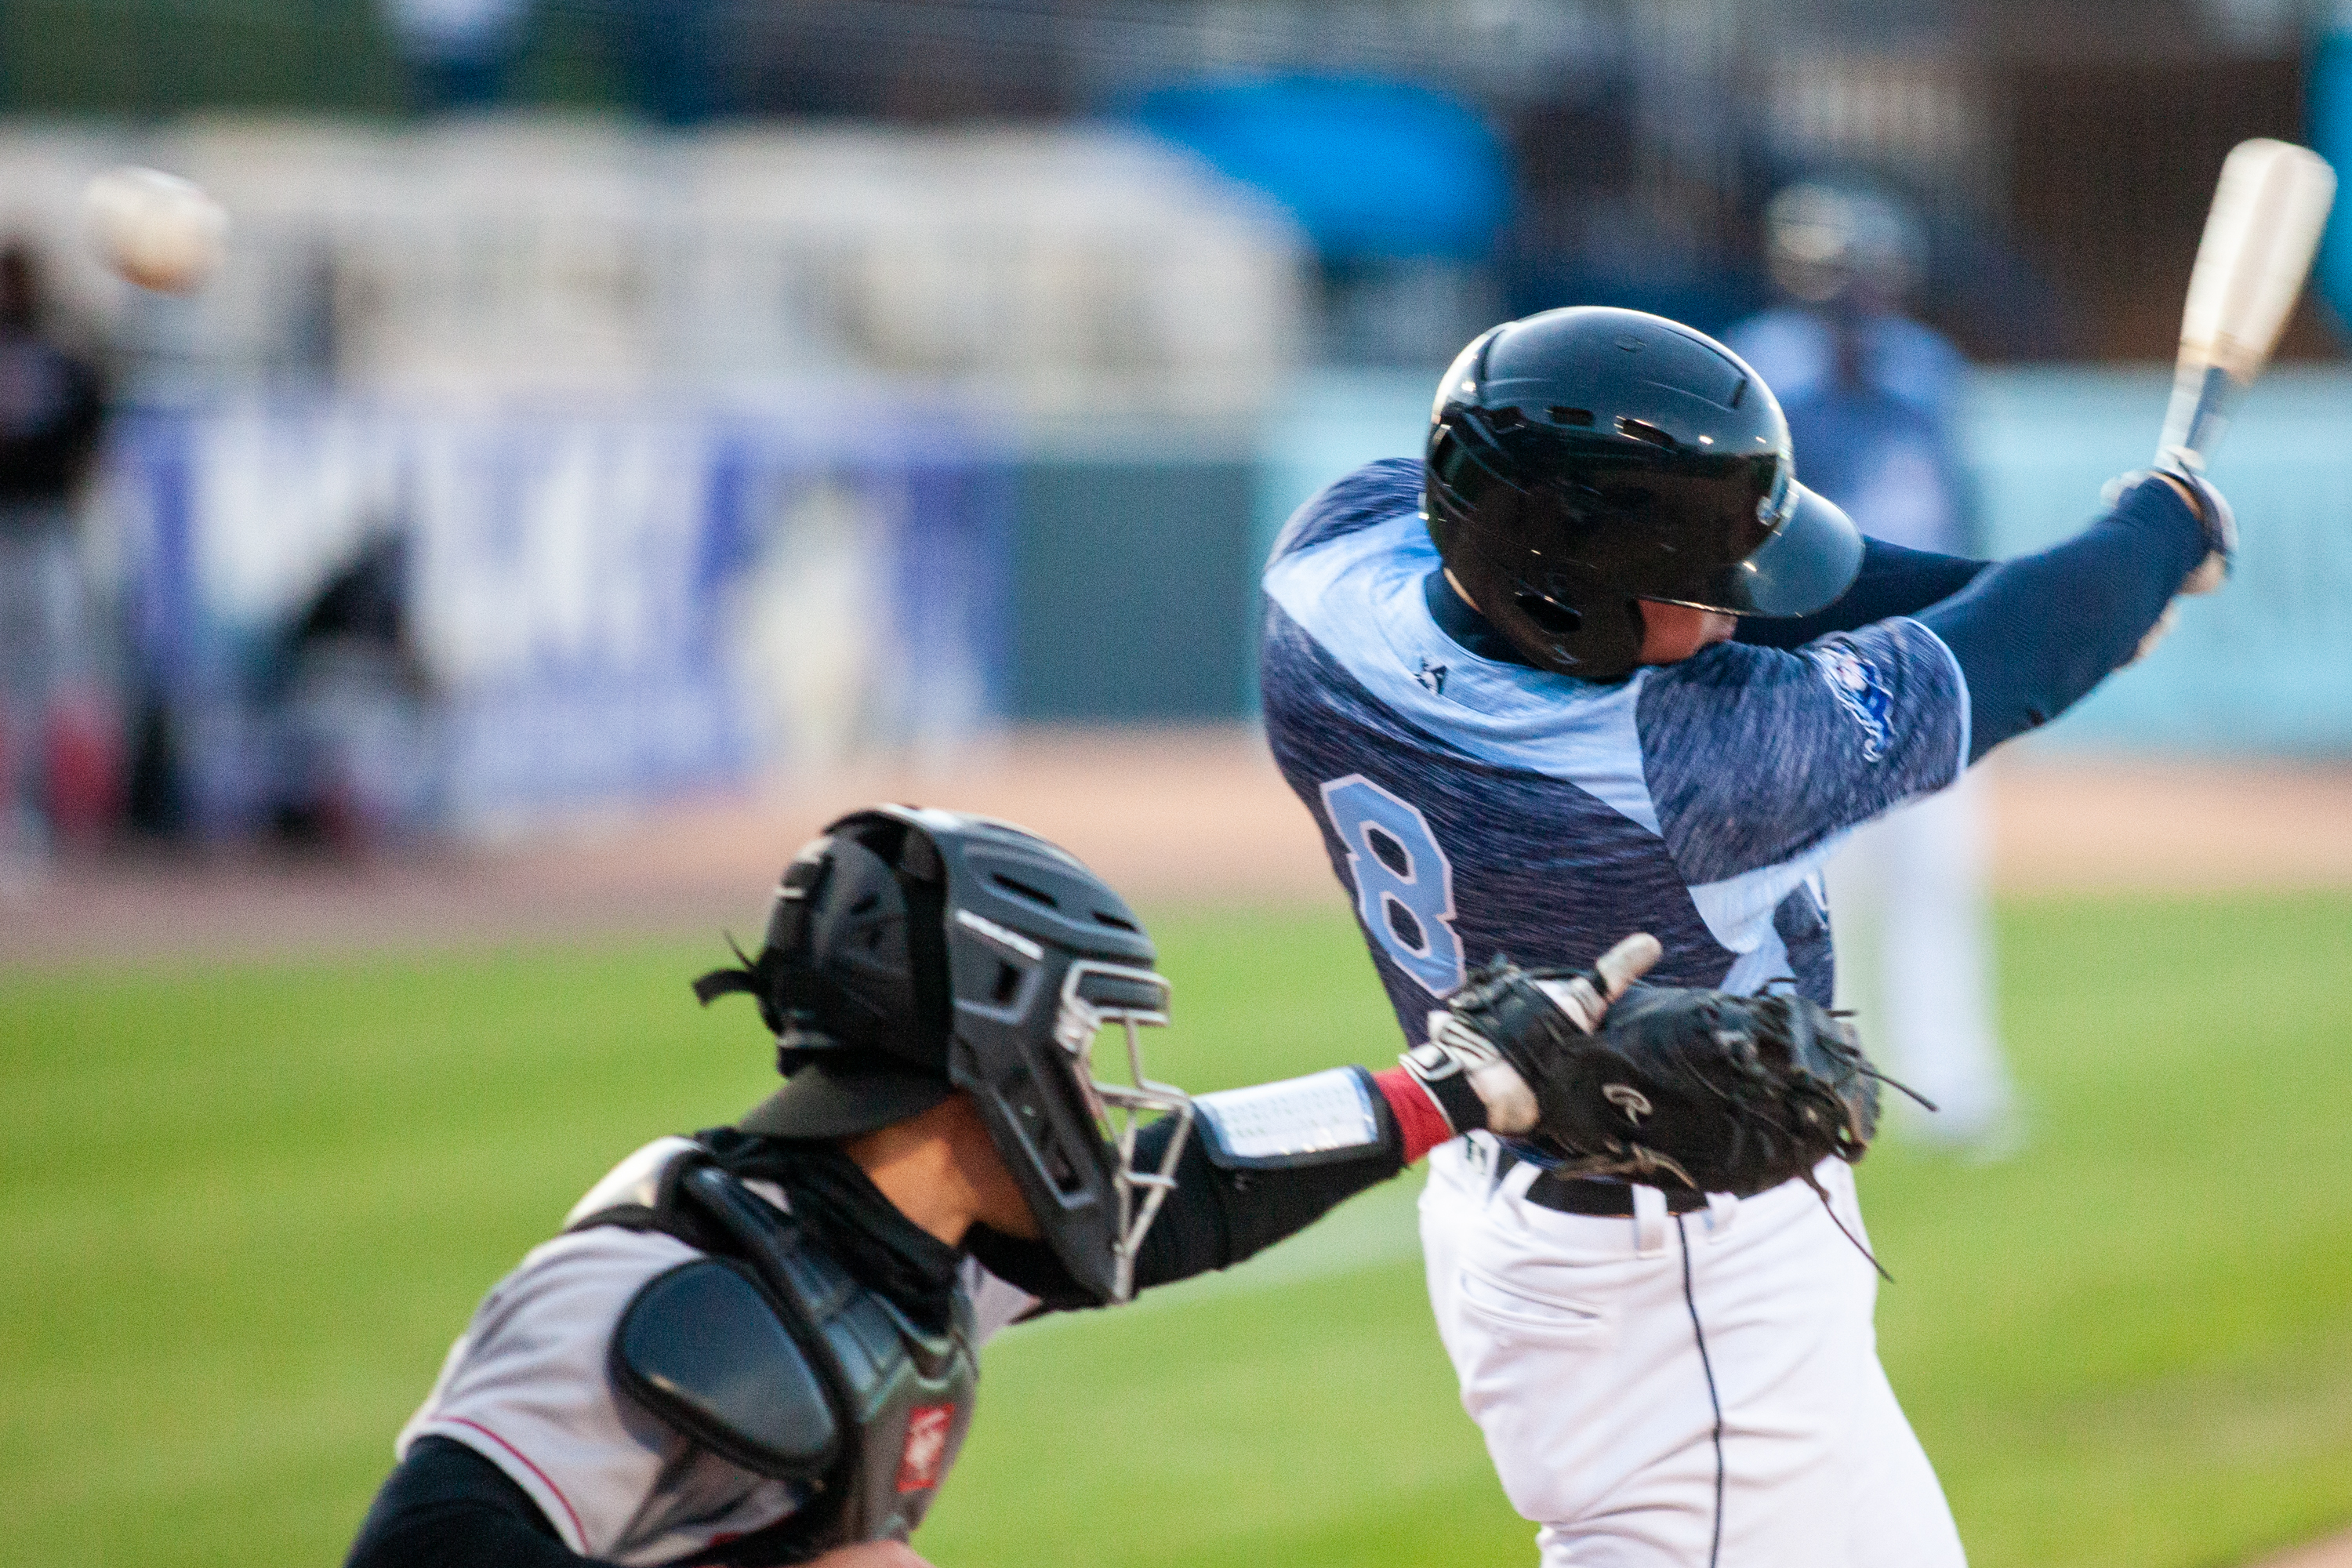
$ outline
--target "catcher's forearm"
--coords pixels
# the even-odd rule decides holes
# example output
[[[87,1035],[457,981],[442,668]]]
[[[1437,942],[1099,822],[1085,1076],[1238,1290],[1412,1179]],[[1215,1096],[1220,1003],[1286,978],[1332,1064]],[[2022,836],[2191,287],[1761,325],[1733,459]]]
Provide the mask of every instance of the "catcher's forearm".
[[[1304,1228],[1346,1199],[1397,1174],[1409,1162],[1410,1142],[1386,1086],[1361,1068],[1345,1068],[1367,1086],[1370,1123],[1361,1142],[1316,1149],[1287,1163],[1279,1155],[1242,1164],[1223,1162],[1207,1136],[1189,1141],[1177,1163],[1176,1183],[1139,1253],[1136,1272],[1138,1289],[1166,1284],[1233,1265]],[[1143,1168],[1156,1161],[1174,1128],[1165,1119],[1139,1134],[1135,1163]]]

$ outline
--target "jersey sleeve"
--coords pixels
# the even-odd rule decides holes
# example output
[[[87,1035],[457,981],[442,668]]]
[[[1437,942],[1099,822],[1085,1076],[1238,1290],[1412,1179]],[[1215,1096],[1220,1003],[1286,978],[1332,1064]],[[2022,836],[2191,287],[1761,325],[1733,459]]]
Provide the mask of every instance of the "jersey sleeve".
[[[2112,509],[2075,536],[2041,552],[2003,561],[1977,578],[1966,591],[1924,612],[1920,619],[1949,648],[1963,673],[1970,701],[1970,759],[2057,716],[2137,656],[2141,642],[2210,547],[2198,514],[2169,482],[2144,475],[2119,494]]]
[[[1663,838],[1687,884],[1714,884],[1792,860],[1906,800],[1941,789],[1957,779],[1969,746],[1967,691],[1956,658],[1937,637],[1916,621],[1897,619],[1821,638],[1792,652],[1730,644],[1646,673],[1636,710],[1642,758]]]
[[[647,1279],[698,1254],[667,1235],[600,1227],[561,1237],[536,1249],[485,1298],[467,1330],[453,1348],[431,1394],[399,1436],[400,1456],[428,1435],[459,1442],[494,1464],[539,1507],[567,1548],[582,1556],[620,1562],[659,1561],[698,1551],[722,1535],[743,1533],[785,1516],[798,1501],[788,1487],[737,1468],[696,1446],[614,1389],[606,1369],[610,1342],[622,1311]]]
[[[973,1307],[975,1346],[983,1346],[1002,1331],[1036,1313],[1044,1304],[1039,1297],[992,1272],[975,1258],[967,1257],[961,1268],[961,1284]]]

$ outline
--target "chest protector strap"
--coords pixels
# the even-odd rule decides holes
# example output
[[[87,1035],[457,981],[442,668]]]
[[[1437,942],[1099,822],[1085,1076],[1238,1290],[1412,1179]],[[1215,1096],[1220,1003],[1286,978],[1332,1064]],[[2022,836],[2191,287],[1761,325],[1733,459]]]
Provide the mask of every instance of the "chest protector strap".
[[[690,1562],[744,1565],[799,1563],[837,1544],[908,1537],[925,1514],[968,1431],[978,1374],[971,1305],[960,1291],[949,1331],[926,1333],[883,1297],[858,1283],[788,1215],[748,1189],[699,1147],[681,1141],[657,1171],[648,1171],[623,1200],[574,1219],[571,1230],[605,1224],[672,1234],[707,1254],[650,1279],[624,1311],[609,1354],[616,1383],[674,1427],[747,1470],[795,1485],[806,1504],[776,1524],[719,1546]]]

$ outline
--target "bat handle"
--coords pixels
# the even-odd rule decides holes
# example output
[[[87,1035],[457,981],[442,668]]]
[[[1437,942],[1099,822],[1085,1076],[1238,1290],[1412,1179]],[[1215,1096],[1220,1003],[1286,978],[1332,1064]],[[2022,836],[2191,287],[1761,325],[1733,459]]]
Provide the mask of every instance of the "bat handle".
[[[2179,369],[2157,455],[2158,466],[2176,463],[2192,472],[2202,473],[2206,460],[2224,432],[2230,415],[2246,385],[2219,365],[2181,364]]]

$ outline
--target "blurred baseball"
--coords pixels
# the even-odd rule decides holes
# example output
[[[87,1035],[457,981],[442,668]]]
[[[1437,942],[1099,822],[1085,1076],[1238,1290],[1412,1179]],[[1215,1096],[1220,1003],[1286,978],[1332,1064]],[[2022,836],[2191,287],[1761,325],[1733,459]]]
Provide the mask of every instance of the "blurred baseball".
[[[203,287],[221,263],[228,225],[226,212],[194,183],[152,169],[125,164],[96,175],[86,189],[84,205],[90,235],[106,264],[124,279],[142,288],[174,294],[191,294]]]

